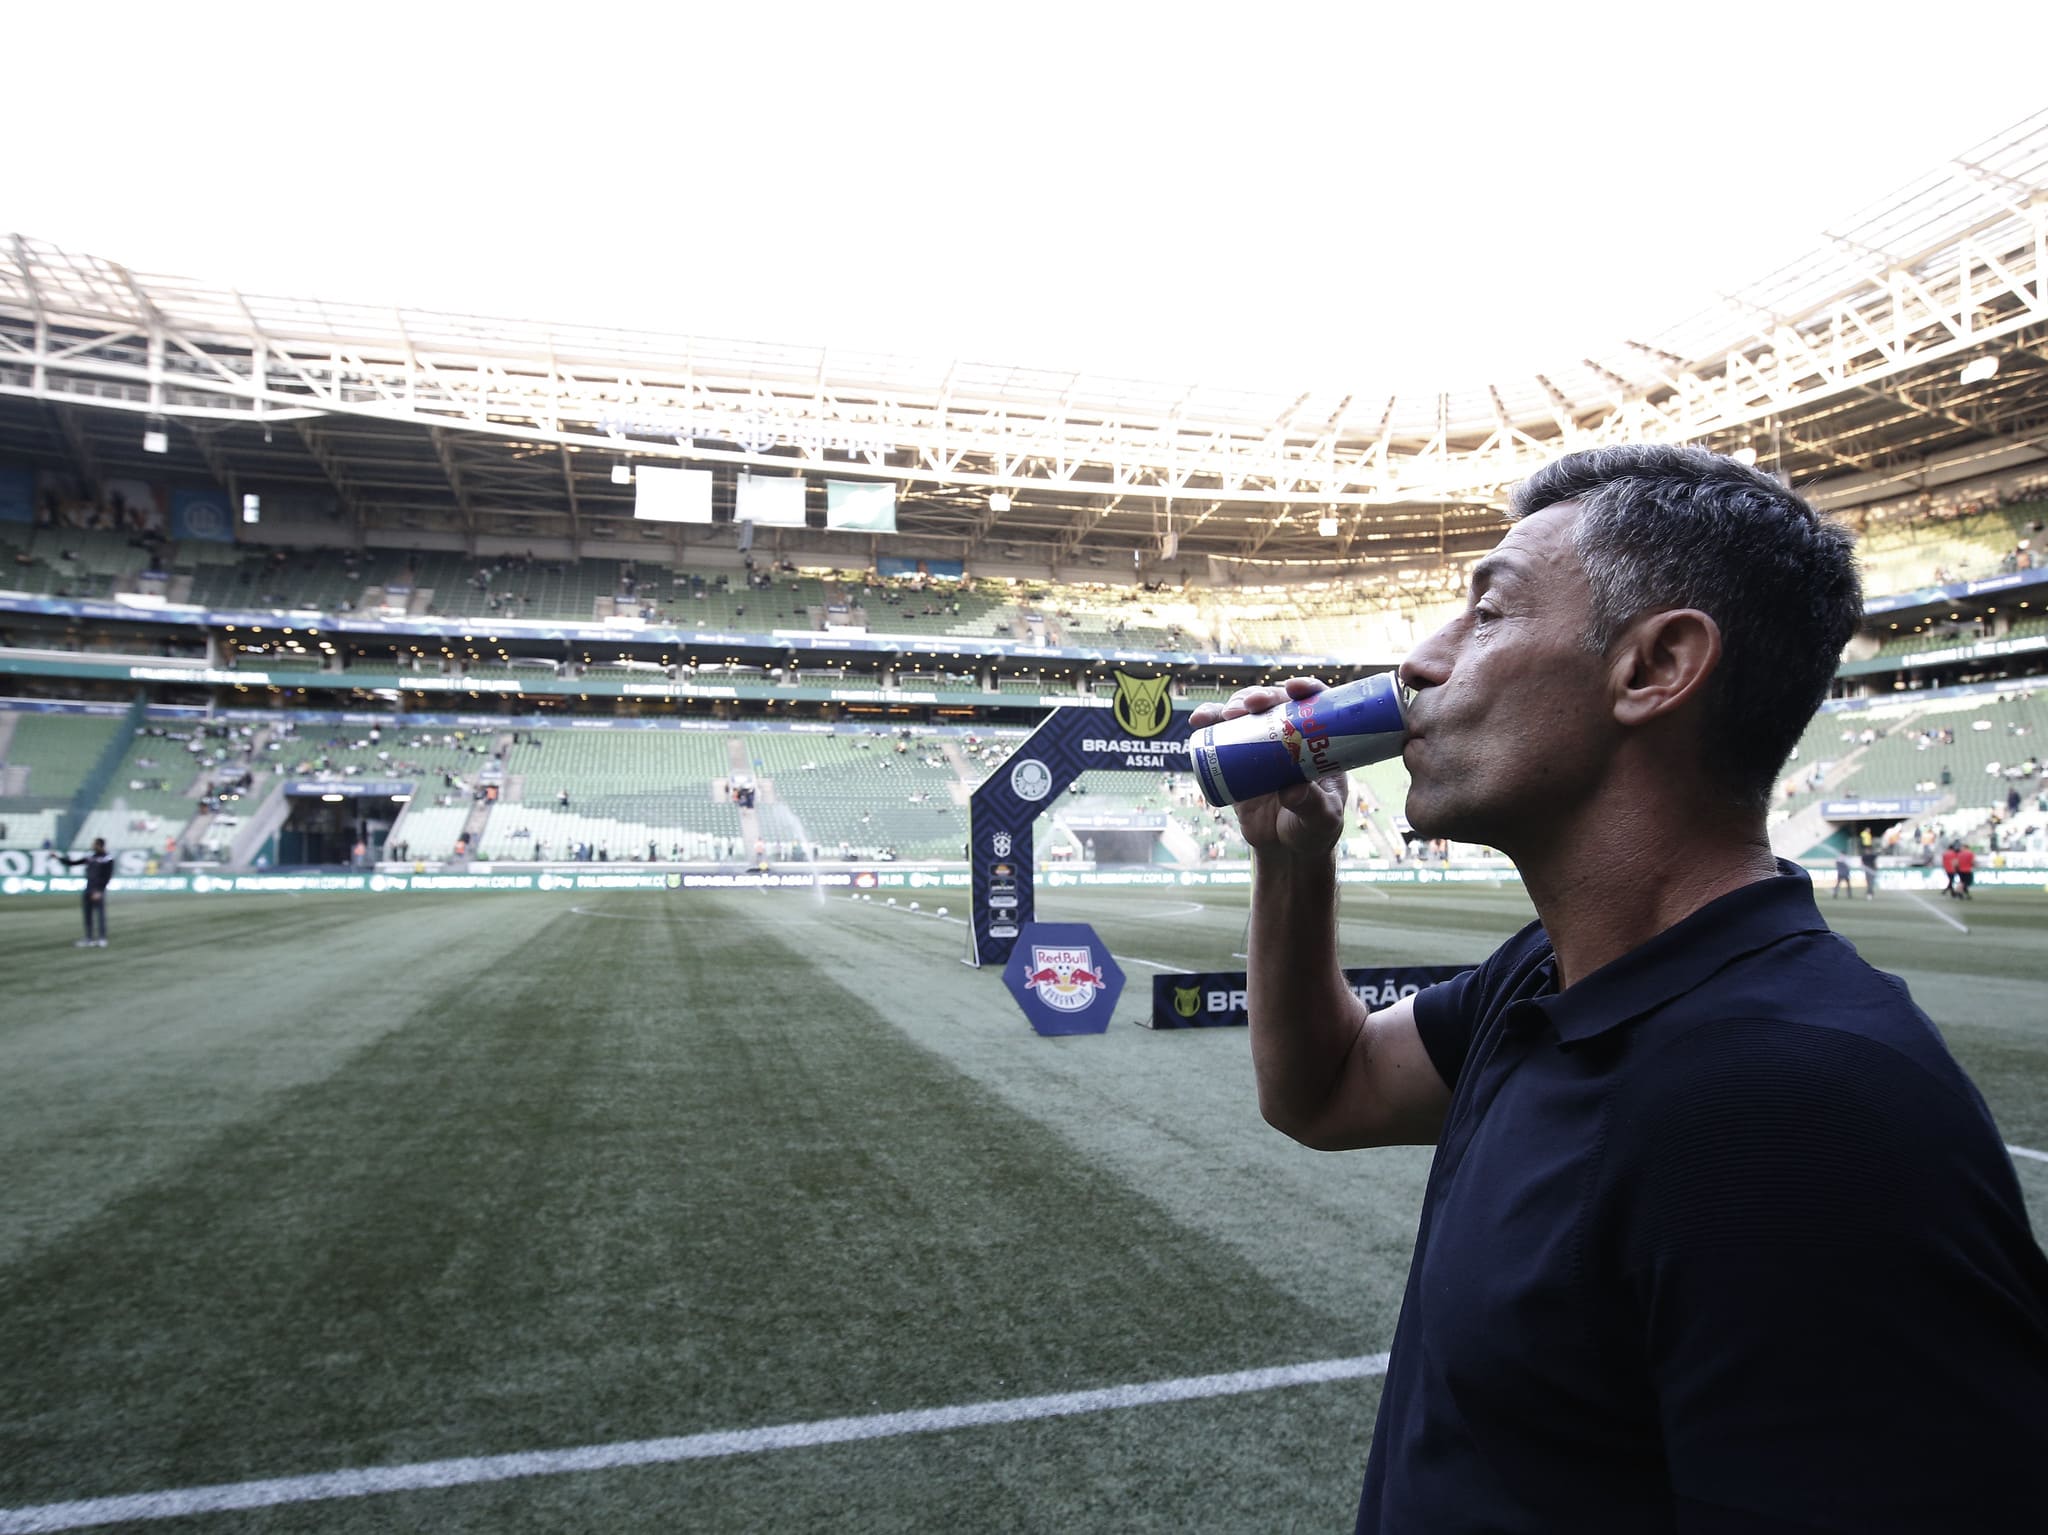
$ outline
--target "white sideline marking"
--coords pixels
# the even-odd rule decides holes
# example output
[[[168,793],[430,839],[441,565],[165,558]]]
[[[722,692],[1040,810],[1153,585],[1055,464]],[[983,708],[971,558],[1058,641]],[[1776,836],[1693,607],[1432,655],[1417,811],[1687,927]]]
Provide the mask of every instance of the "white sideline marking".
[[[1126,918],[1141,919],[1167,919],[1197,914],[1207,910],[1202,903],[1190,901],[1175,903],[1172,908],[1149,908],[1125,913]]]
[[[1384,1353],[1262,1369],[1137,1383],[1100,1389],[638,1441],[405,1464],[0,1509],[0,1535],[33,1535],[123,1521],[151,1521],[199,1514],[506,1481],[521,1478],[690,1461],[1012,1423],[1372,1377],[1385,1373],[1389,1356]]]
[[[2048,1153],[2014,1145],[2007,1144],[2006,1148],[2011,1155],[2022,1158],[2048,1163]]]
[[[1930,905],[1918,895],[1912,892],[1906,892],[1908,898],[1927,912],[1967,935],[1969,930],[1962,922]]]
[[[1115,956],[1120,963],[1134,963],[1165,971],[1186,972],[1186,966],[1131,956]],[[936,912],[912,911],[904,905],[890,906],[885,905],[881,909],[908,915],[929,917],[959,925],[966,925],[967,920],[949,915],[940,918]],[[0,1526],[0,1535],[4,1535],[5,1526]],[[864,907],[873,904],[863,902]]]

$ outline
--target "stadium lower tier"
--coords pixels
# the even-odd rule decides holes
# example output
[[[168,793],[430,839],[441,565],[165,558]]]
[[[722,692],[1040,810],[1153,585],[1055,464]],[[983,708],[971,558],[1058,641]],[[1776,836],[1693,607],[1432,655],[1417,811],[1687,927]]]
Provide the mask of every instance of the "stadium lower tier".
[[[245,869],[390,860],[625,861],[698,864],[789,860],[958,861],[965,855],[970,795],[1027,732],[1027,726],[885,726],[740,720],[344,714],[21,701],[0,708],[0,850],[80,849],[95,839],[163,861]],[[1788,763],[1772,818],[1781,853],[1800,857],[1873,820],[1911,846],[1963,838],[1988,851],[2048,851],[2048,790],[2039,743],[2048,736],[2048,686],[2035,691],[1929,694],[1816,716]],[[1042,863],[1195,866],[1242,856],[1233,813],[1208,808],[1184,775],[1089,772],[1045,806],[1034,831]],[[1419,851],[1404,815],[1408,779],[1398,759],[1356,772],[1343,857],[1399,864]],[[1430,857],[1465,851],[1421,845]]]

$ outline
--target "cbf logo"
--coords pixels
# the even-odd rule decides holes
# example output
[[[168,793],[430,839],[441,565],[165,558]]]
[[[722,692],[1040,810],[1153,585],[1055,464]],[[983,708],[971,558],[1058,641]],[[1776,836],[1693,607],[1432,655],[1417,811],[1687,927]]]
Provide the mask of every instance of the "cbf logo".
[[[1202,1009],[1202,989],[1200,985],[1185,987],[1173,987],[1173,1004],[1175,1012],[1182,1018],[1193,1019]]]
[[[990,851],[995,858],[1007,858],[1010,854],[1012,847],[1012,838],[1009,832],[995,832],[990,839]]]
[[[1033,945],[1030,969],[1024,978],[1026,983],[1045,1004],[1063,1012],[1078,1012],[1087,1008],[1095,999],[1102,977],[1095,967],[1091,950],[1087,947],[1064,947]]]
[[[1168,692],[1171,677],[1163,676],[1152,679],[1137,678],[1119,670],[1115,673],[1116,687],[1113,703],[1113,714],[1119,726],[1132,737],[1149,738],[1165,730],[1171,721],[1171,703]]]

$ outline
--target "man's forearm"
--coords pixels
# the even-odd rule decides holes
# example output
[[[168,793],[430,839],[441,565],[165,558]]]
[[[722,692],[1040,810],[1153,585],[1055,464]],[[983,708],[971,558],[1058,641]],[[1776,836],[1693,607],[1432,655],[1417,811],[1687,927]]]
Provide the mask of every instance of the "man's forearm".
[[[1300,857],[1284,852],[1262,850],[1255,853],[1248,959],[1248,1018],[1262,1114],[1274,1126],[1288,1132],[1311,1121],[1330,1100],[1362,1026],[1365,1010],[1343,980],[1337,949],[1337,887],[1334,854]]]

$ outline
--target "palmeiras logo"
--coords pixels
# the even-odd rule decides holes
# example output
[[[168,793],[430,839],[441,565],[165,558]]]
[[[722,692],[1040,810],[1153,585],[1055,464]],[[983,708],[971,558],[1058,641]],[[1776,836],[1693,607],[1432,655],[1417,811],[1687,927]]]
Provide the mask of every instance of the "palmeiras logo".
[[[1010,784],[1013,791],[1019,798],[1028,802],[1043,800],[1052,791],[1052,775],[1045,763],[1035,758],[1027,758],[1015,764],[1010,775]]]
[[[990,839],[990,851],[995,858],[1007,858],[1011,852],[1012,844],[1011,834],[1007,832],[995,832]]]
[[[1171,721],[1172,711],[1168,690],[1170,677],[1165,676],[1149,679],[1135,677],[1120,670],[1115,673],[1116,687],[1113,703],[1113,714],[1119,726],[1132,737],[1149,738],[1165,730]]]
[[[1103,978],[1088,947],[1033,945],[1031,966],[1024,977],[1026,983],[1045,1004],[1064,1012],[1079,1012],[1093,1003]]]
[[[1173,1006],[1176,1013],[1182,1018],[1192,1018],[1201,1010],[1201,987],[1197,985],[1184,988],[1177,986],[1173,987]]]

